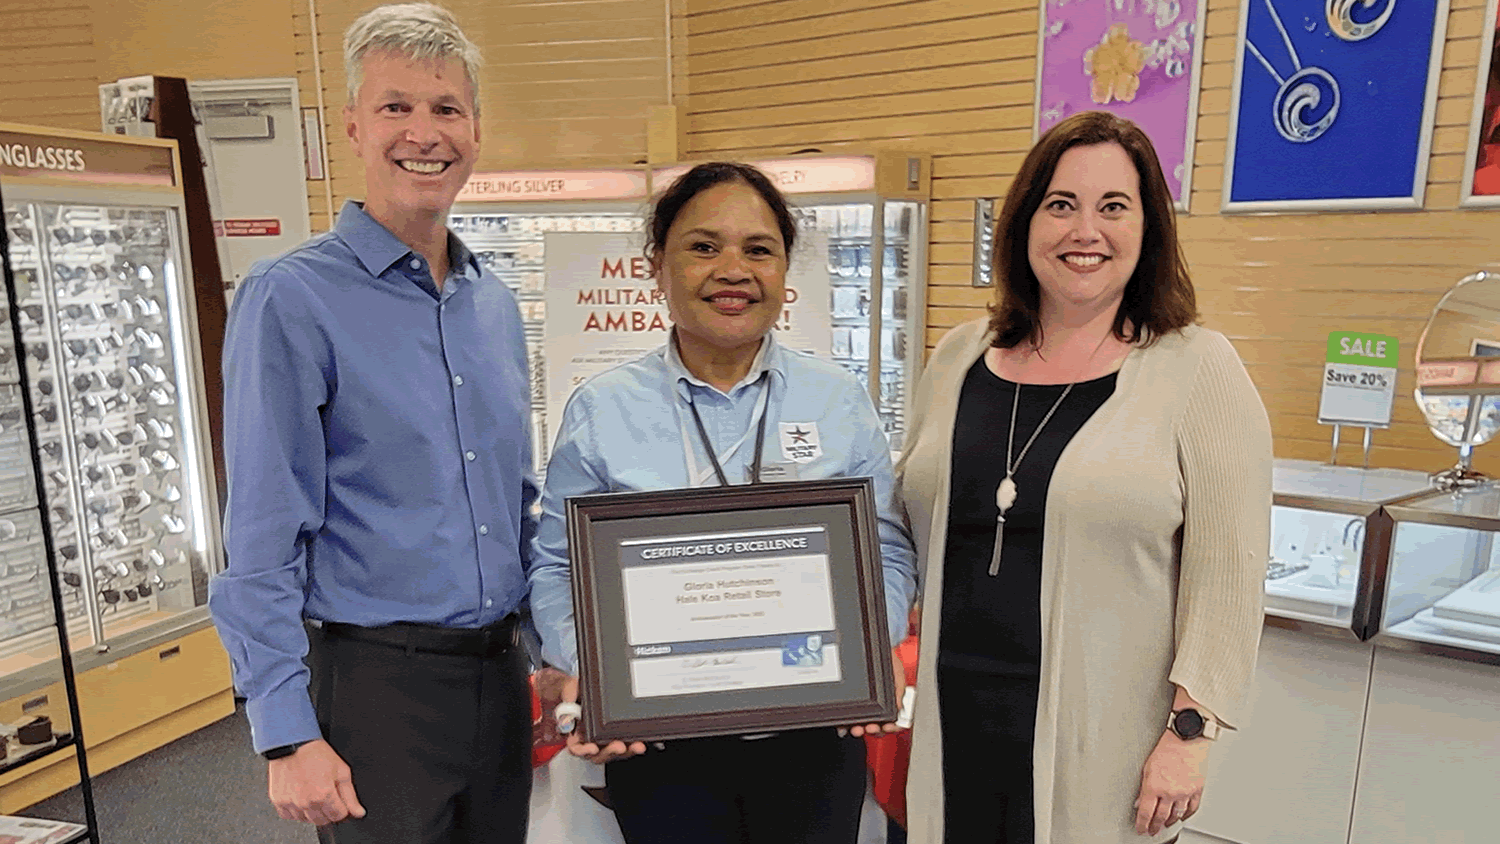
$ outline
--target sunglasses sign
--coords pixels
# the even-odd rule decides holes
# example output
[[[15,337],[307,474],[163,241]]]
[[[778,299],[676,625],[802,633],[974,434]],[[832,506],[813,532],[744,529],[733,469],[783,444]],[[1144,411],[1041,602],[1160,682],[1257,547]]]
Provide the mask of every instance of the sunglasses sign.
[[[72,148],[29,146],[17,142],[0,148],[0,159],[6,166],[18,169],[34,169],[61,170],[81,172],[86,169],[83,150]]]
[[[168,145],[147,145],[81,137],[57,136],[0,130],[0,177],[132,186],[175,186],[176,180],[172,147]]]

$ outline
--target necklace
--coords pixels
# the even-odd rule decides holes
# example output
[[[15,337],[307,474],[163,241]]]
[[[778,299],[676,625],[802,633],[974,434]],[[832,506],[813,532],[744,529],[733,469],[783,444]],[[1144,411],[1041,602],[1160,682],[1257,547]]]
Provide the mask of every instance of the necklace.
[[[1021,384],[1016,382],[1008,437],[1006,474],[996,489],[996,503],[999,510],[994,549],[988,573],[991,577],[998,575],[1001,558],[1006,513],[1016,501],[1018,490],[1012,477],[1042,430],[1048,423],[1075,384],[1071,383],[1067,385],[1024,445],[1019,455],[1014,455],[1014,437]]]
[[[750,485],[759,484],[762,465],[763,445],[765,437],[769,383],[766,372],[761,375],[762,387],[759,422],[757,426],[753,462],[750,467]],[[688,403],[700,437],[701,442],[711,462],[716,475],[722,487],[731,485],[717,456],[695,403],[690,394]],[[690,483],[696,483],[696,479],[690,479]]]

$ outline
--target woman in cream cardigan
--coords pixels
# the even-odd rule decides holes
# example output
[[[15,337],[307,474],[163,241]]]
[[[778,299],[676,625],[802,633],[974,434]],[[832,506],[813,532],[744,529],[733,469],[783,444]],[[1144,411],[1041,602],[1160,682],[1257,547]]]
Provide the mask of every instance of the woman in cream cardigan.
[[[953,329],[934,350],[912,405],[917,410],[897,477],[925,567],[917,700],[908,799],[912,843],[1113,844],[1172,841],[1199,804],[1212,736],[1238,722],[1257,651],[1271,499],[1271,440],[1264,407],[1236,354],[1223,335],[1197,326],[1194,294],[1176,237],[1172,199],[1151,143],[1136,125],[1102,112],[1070,116],[1042,137],[1022,164],[997,225],[997,299],[989,317]]]

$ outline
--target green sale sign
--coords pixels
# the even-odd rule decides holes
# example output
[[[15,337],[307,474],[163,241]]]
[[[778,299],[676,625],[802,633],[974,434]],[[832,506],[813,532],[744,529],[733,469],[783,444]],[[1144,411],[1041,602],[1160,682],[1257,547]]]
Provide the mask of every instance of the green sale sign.
[[[1319,410],[1319,421],[1326,424],[1384,428],[1390,424],[1399,356],[1399,343],[1395,337],[1361,332],[1331,332],[1328,337],[1327,352]]]
[[[1398,364],[1398,342],[1396,338],[1384,335],[1353,332],[1333,332],[1329,334],[1326,363],[1343,363],[1386,368],[1396,368]]]

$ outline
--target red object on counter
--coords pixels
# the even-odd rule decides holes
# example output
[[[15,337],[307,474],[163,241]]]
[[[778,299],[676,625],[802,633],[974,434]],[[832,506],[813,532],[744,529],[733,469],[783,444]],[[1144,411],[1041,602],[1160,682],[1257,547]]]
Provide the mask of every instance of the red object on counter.
[[[549,713],[544,714],[541,702],[536,689],[535,673],[528,678],[530,690],[533,731],[532,762],[533,767],[542,767],[549,763],[566,745],[565,741],[557,737],[555,722]]]
[[[907,824],[906,799],[906,786],[911,747],[911,730],[904,730],[900,732],[870,736],[866,734],[867,763],[871,772],[871,784],[874,797],[883,810],[904,828]],[[905,679],[908,687],[914,686],[916,681],[918,645],[914,612],[911,633],[896,649],[905,670]]]

